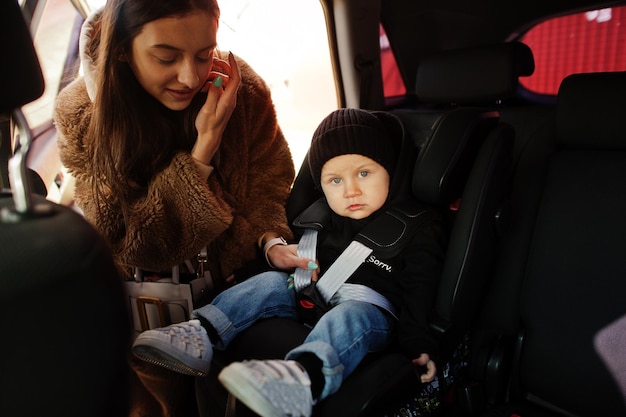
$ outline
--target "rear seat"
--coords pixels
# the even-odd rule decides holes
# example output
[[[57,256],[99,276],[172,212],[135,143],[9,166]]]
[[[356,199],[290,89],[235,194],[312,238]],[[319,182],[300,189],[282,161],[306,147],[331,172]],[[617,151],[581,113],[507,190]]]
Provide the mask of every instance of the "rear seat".
[[[512,196],[514,214],[483,313],[474,333],[472,381],[467,392],[469,410],[475,415],[487,407],[489,416],[611,416],[626,415],[625,396],[620,390],[617,378],[626,372],[626,346],[613,345],[610,350],[613,357],[605,360],[594,344],[600,332],[626,315],[626,214],[626,104],[626,73],[575,74],[564,80],[559,91],[555,117],[546,123],[548,112],[538,108],[538,129],[525,135],[517,148],[519,156]],[[533,116],[530,109],[520,113],[510,112],[511,119]],[[617,373],[606,365],[622,363]]]

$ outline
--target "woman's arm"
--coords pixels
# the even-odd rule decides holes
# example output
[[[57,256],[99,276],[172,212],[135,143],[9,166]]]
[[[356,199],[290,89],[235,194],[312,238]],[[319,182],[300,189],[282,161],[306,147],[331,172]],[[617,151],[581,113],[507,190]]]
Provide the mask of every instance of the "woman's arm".
[[[84,83],[81,78],[73,82],[60,93],[57,103],[55,118],[58,131],[58,143],[61,161],[76,178],[75,199],[85,216],[109,241],[118,263],[123,266],[130,265],[154,269],[166,269],[179,262],[195,255],[200,248],[225,230],[232,221],[232,209],[222,197],[220,187],[212,189],[201,176],[190,154],[182,153],[175,156],[170,164],[153,179],[144,195],[136,199],[124,216],[116,196],[102,196],[105,200],[96,208],[92,187],[93,169],[89,161],[90,146],[84,140],[90,120],[92,105],[87,95]]]

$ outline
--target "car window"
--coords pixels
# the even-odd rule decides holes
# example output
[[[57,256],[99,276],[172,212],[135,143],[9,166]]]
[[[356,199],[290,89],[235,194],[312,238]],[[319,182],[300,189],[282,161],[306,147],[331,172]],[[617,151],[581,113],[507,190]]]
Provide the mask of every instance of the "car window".
[[[78,15],[77,11],[69,0],[51,0],[46,2],[39,2],[31,26],[31,31],[33,35],[33,40],[44,76],[45,82],[44,94],[38,99],[24,106],[23,110],[30,126],[36,128],[48,122],[52,119],[55,98],[64,75],[64,69],[72,34],[75,19]]]
[[[615,7],[574,14],[543,21],[529,30],[520,40],[532,49],[535,60],[535,71],[532,76],[520,78],[521,85],[533,93],[551,95],[555,95],[563,78],[572,73],[626,70],[626,7]]]
[[[381,69],[384,93],[384,97],[387,98],[406,95],[406,88],[398,68],[396,60],[393,51],[390,46],[389,41],[382,25],[379,25],[379,29],[380,33],[379,37],[381,56]]]
[[[338,106],[323,10],[318,0],[295,1],[291,0],[231,0],[219,2],[221,11],[220,26],[218,33],[218,47],[223,50],[229,50],[245,59],[269,84],[276,109],[279,123],[289,143],[295,165],[297,170],[308,149],[313,131],[324,117]]]

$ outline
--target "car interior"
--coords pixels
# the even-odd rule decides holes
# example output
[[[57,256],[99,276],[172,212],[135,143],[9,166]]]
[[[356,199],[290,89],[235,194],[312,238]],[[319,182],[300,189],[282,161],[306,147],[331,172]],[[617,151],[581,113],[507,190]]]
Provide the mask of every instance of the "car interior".
[[[439,380],[444,399],[435,399],[431,416],[566,417],[626,416],[626,215],[626,36],[625,28],[612,37],[606,35],[610,22],[626,23],[626,3],[587,0],[530,2],[454,1],[319,0],[325,16],[338,107],[355,107],[387,112],[402,122],[404,150],[400,167],[407,190],[421,202],[438,207],[448,220],[449,242],[430,327],[443,346]],[[35,131],[29,126],[20,109],[43,94],[44,80],[27,21],[37,15],[37,1],[13,2],[1,3],[0,30],[4,58],[0,70],[0,148],[2,181],[0,235],[2,322],[17,342],[2,347],[0,415],[82,415],[71,410],[93,410],[92,415],[125,415],[128,327],[126,302],[105,243],[69,204],[47,200],[48,174],[29,166],[41,137],[54,138],[53,126]],[[417,396],[423,387],[409,360],[393,348],[368,356],[337,392],[314,406],[314,416],[415,417]],[[265,318],[237,337],[227,352],[216,354],[209,376],[195,379],[198,417],[255,415],[219,385],[216,374],[230,362],[248,358],[279,358],[303,340],[309,329],[298,321]],[[313,185],[305,157],[298,169],[286,210],[290,221],[322,195]],[[67,53],[65,74],[77,75],[75,41]],[[81,384],[87,372],[102,372],[101,387]],[[563,22],[596,25],[582,36]],[[390,90],[388,50],[392,52],[396,89]],[[78,9],[76,28],[87,12],[81,2],[70,2]],[[41,402],[29,402],[25,392],[41,392]],[[574,39],[576,48],[564,52],[564,39]],[[40,361],[32,361],[40,350],[49,351]],[[537,75],[545,85],[528,81]],[[102,361],[93,362],[94,348]],[[389,44],[381,44],[381,30]],[[86,357],[84,344],[93,350]]]

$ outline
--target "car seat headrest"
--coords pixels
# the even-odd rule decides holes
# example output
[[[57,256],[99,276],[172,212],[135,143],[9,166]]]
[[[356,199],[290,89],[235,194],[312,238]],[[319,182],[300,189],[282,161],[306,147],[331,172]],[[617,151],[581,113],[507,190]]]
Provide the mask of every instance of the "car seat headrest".
[[[444,51],[423,59],[420,63],[417,71],[416,88],[416,94],[421,101],[440,104],[471,104],[492,103],[509,97],[517,90],[519,77],[531,75],[534,71],[534,60],[532,52],[528,46],[519,42],[509,42],[470,48],[466,48]]]
[[[38,58],[34,48],[31,36],[18,2],[13,0],[0,2],[0,38],[2,46],[0,48],[1,54],[7,63],[0,66],[0,79],[2,83],[0,98],[0,114],[9,113],[41,96],[44,90],[44,80]]]
[[[557,141],[561,145],[574,148],[626,150],[626,76],[626,72],[604,72],[598,73],[573,74],[564,79],[559,87],[556,116]]]

